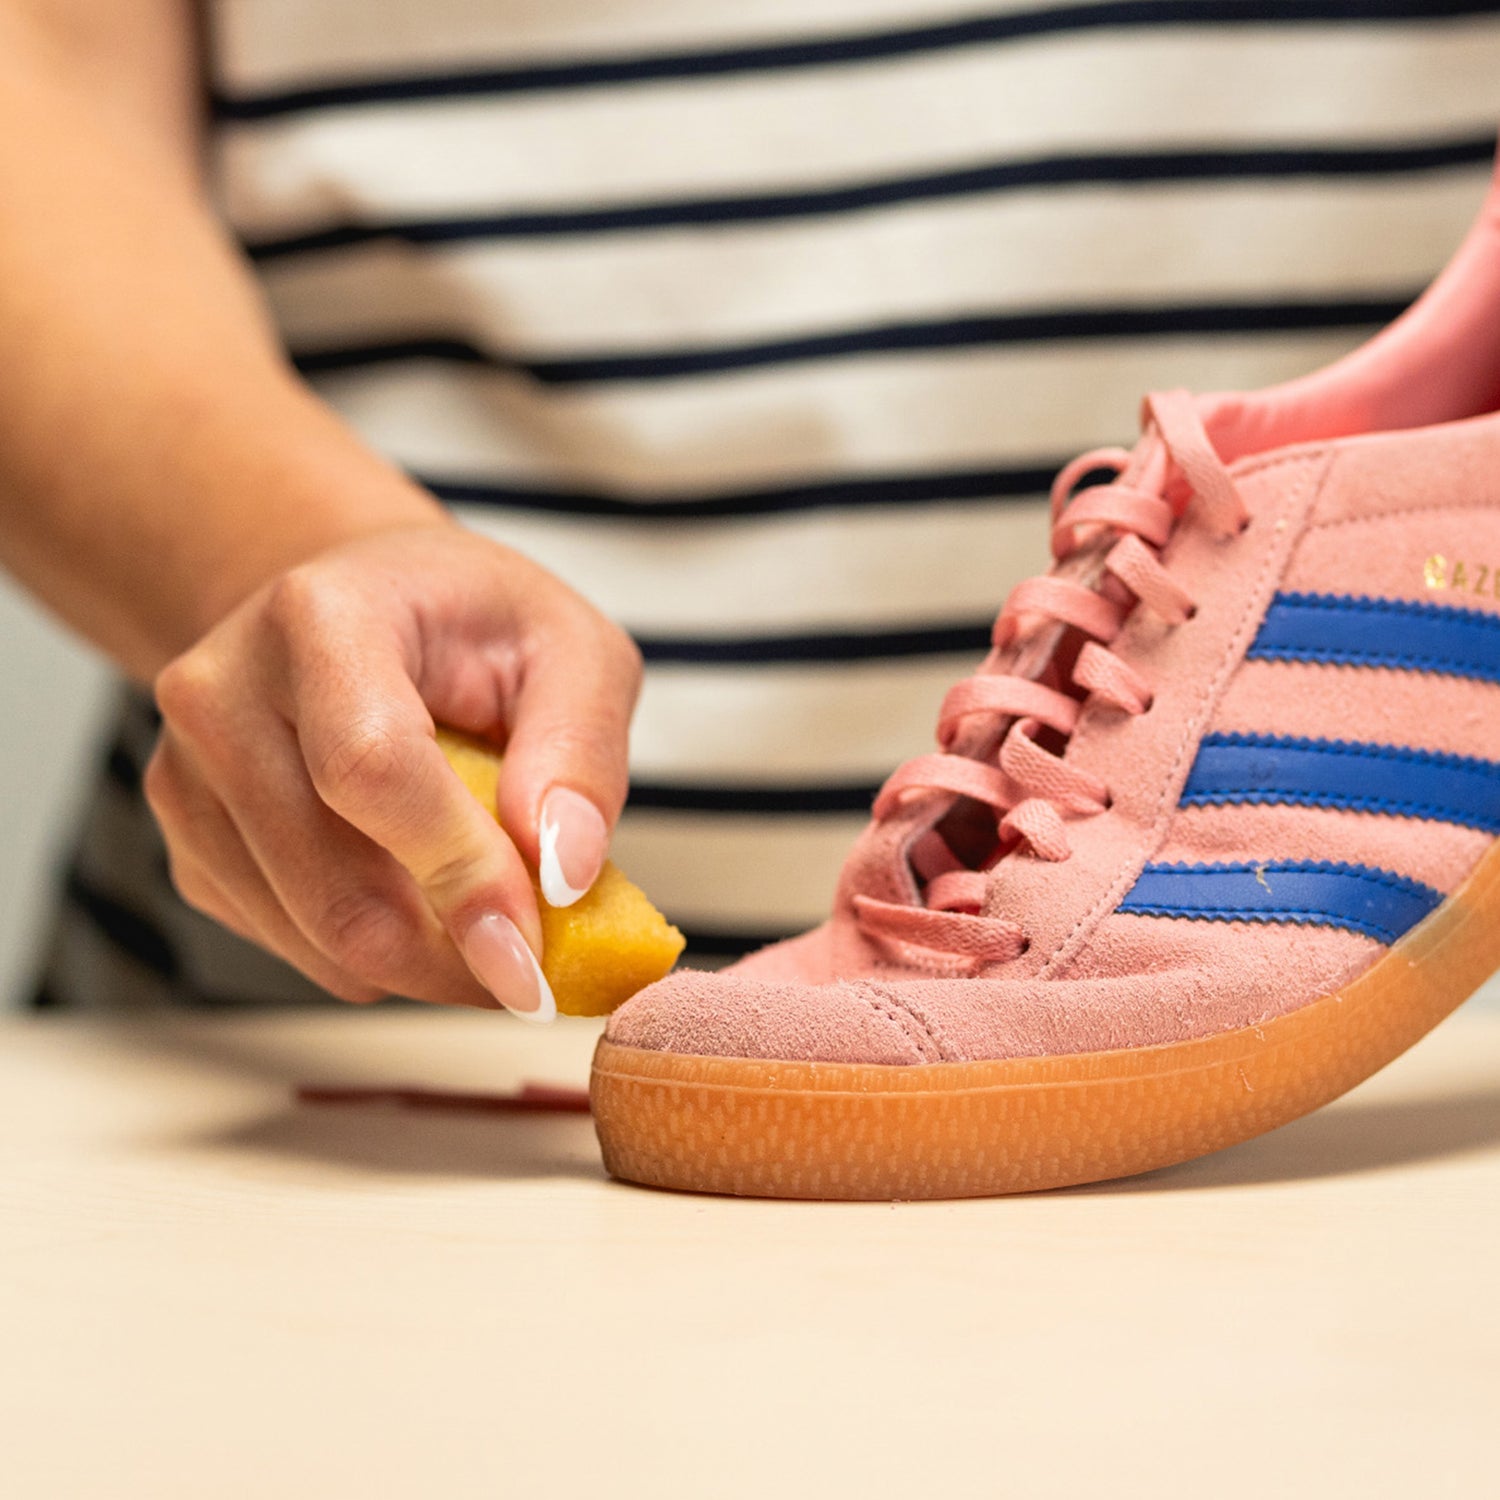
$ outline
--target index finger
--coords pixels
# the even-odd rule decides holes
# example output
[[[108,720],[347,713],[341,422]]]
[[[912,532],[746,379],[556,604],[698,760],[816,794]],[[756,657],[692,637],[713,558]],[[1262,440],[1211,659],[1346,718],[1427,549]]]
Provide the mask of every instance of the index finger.
[[[301,663],[296,676],[294,726],[313,786],[330,809],[389,852],[410,874],[477,978],[500,1000],[519,1013],[548,1018],[556,1009],[539,964],[543,939],[535,894],[524,860],[494,818],[465,787],[436,744],[434,722],[394,644],[361,643],[358,672],[349,672],[346,658],[330,660],[327,644]]]

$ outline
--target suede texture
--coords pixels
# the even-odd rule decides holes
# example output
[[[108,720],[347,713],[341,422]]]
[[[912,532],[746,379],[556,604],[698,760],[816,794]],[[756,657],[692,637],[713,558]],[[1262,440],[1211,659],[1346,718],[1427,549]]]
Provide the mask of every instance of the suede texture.
[[[1360,596],[1496,613],[1500,606],[1492,591],[1433,590],[1423,582],[1427,561],[1435,555],[1465,560],[1471,573],[1475,562],[1487,565],[1500,547],[1500,517],[1477,504],[1452,503],[1415,509],[1398,517],[1372,517],[1328,523],[1312,529],[1281,583],[1284,592]]]
[[[1179,922],[1116,914],[1100,926],[1078,972],[1065,978],[859,979],[812,985],[766,980],[748,974],[679,972],[636,996],[611,1019],[607,1036],[619,1045],[698,1055],[895,1065],[1068,1054],[1172,1043],[1266,1021],[1328,992],[1365,967],[1382,949],[1371,939],[1327,928]]]
[[[611,1018],[609,1040],[623,1045],[691,1054],[900,1065],[945,1061],[941,1048],[919,1016],[886,986],[863,980],[813,986],[728,972],[715,974],[684,970],[644,990]]]
[[[1425,671],[1244,660],[1272,598],[1280,592],[1367,596],[1500,613],[1500,414],[1500,293],[1500,178],[1490,203],[1448,273],[1388,332],[1329,370],[1263,394],[1202,397],[1199,410],[1251,518],[1240,535],[1217,532],[1191,502],[1160,556],[1197,611],[1173,626],[1137,606],[1110,647],[1153,692],[1151,708],[1135,716],[1089,698],[1066,747],[1066,758],[1109,788],[1107,811],[1063,817],[1070,857],[1050,862],[1022,850],[1002,858],[988,877],[983,914],[1020,924],[1030,945],[1020,956],[966,979],[938,978],[914,956],[899,961],[859,928],[855,896],[908,905],[921,900],[908,852],[953,804],[951,795],[926,796],[866,830],[846,863],[829,924],[717,975],[680,973],[641,993],[613,1017],[607,1034],[619,1044],[711,1055],[910,1065],[1164,1045],[1255,1024],[1306,1005],[1346,984],[1385,951],[1376,940],[1338,927],[1125,915],[1116,910],[1147,862],[1331,860],[1378,866],[1451,894],[1492,844],[1489,834],[1432,820],[1322,808],[1246,805],[1180,808],[1180,795],[1205,732],[1216,731],[1370,741],[1492,759],[1500,686]],[[1122,479],[1186,501],[1159,439],[1148,430]],[[981,670],[1032,676],[1055,638],[1046,634],[990,655]],[[952,749],[988,761],[1007,725],[986,724]],[[1070,557],[1071,576],[1092,584],[1103,550]],[[1445,558],[1444,588],[1433,587],[1432,556]],[[1465,562],[1464,587],[1454,587],[1454,561]]]
[[[1230,682],[1209,729],[1217,733],[1271,734],[1318,739],[1331,737],[1488,759],[1500,759],[1500,684],[1445,681],[1441,686],[1429,674],[1369,667],[1254,660],[1244,662]]]
[[[1158,863],[1254,863],[1265,859],[1322,861],[1331,857],[1399,873],[1449,895],[1469,874],[1493,841],[1487,832],[1446,823],[1344,809],[1273,805],[1231,805],[1182,808],[1170,827],[1167,839],[1153,857]]]

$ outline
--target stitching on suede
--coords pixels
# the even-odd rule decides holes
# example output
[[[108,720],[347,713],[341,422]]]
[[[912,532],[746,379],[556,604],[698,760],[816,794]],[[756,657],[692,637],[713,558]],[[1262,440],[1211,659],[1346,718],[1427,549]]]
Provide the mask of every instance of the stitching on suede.
[[[1355,918],[1310,908],[1290,908],[1270,912],[1256,909],[1177,907],[1158,904],[1132,906],[1122,914],[1223,922],[1243,921],[1263,925],[1293,924],[1298,925],[1323,925],[1355,931],[1389,945],[1403,934]]]
[[[1498,764],[1482,758],[1462,755],[1455,752],[1421,750],[1415,747],[1346,740],[1341,738],[1325,739],[1308,736],[1282,736],[1253,732],[1222,731],[1204,735],[1200,743],[1214,747],[1299,750],[1334,756],[1348,756],[1431,765],[1492,775]]]
[[[1228,874],[1328,874],[1436,904],[1442,902],[1442,893],[1422,882],[1389,870],[1340,861],[1278,860],[1259,866],[1236,861],[1180,862],[1147,866],[1143,873]],[[1243,921],[1262,923],[1316,923],[1360,932],[1390,945],[1402,932],[1353,915],[1304,905],[1253,908],[1206,906],[1191,902],[1145,901],[1130,906],[1125,914],[1226,922]]]
[[[945,1056],[942,1046],[932,1034],[924,1020],[899,1003],[886,991],[872,984],[866,983],[859,986],[860,994],[874,1010],[896,1029],[924,1060],[932,1060],[929,1053],[935,1053],[939,1060]]]
[[[957,1056],[951,1047],[946,1034],[929,1012],[912,1008],[908,1002],[888,993],[886,999],[920,1028],[924,1036],[931,1044],[936,1055],[934,1060],[952,1060]]]
[[[1315,447],[1268,455],[1259,455],[1240,460],[1228,466],[1231,475],[1238,478],[1257,476],[1281,466],[1310,463],[1316,460],[1329,458],[1332,450],[1329,444],[1321,444]]]
[[[1264,466],[1268,470],[1280,464],[1299,464],[1311,474],[1308,492],[1300,503],[1300,524],[1294,529],[1289,526],[1280,548],[1269,548],[1239,618],[1228,637],[1227,646],[1215,676],[1203,688],[1168,771],[1138,863],[1134,860],[1117,876],[1091,908],[1079,918],[1038,971],[1039,978],[1054,978],[1074,957],[1089,933],[1116,908],[1155,849],[1160,847],[1178,803],[1187,772],[1184,766],[1190,752],[1195,753],[1212,711],[1243,658],[1269,606],[1274,578],[1284,571],[1308,525],[1308,519],[1334,467],[1335,450],[1321,449],[1308,453],[1280,457]],[[1286,520],[1286,501],[1275,511],[1275,519]],[[1240,478],[1263,470],[1239,470]]]
[[[1296,860],[1272,860],[1261,865],[1237,861],[1194,862],[1175,862],[1147,866],[1142,873],[1247,874],[1333,874],[1408,894],[1441,899],[1441,893],[1421,882],[1392,871],[1340,861]]]
[[[1183,796],[1182,806],[1229,805],[1278,805],[1357,810],[1436,820],[1487,830],[1500,827],[1500,819],[1489,817],[1475,822],[1475,816],[1452,805],[1362,796],[1337,796],[1326,793],[1293,792],[1277,793],[1255,788],[1226,788],[1210,793],[1196,793]]]
[[[1455,624],[1487,634],[1500,633],[1500,616],[1477,608],[1438,605],[1422,601],[1380,599],[1365,595],[1327,595],[1292,590],[1278,597],[1285,604],[1300,610],[1371,617],[1432,621],[1447,626]],[[1428,670],[1486,680],[1495,673],[1491,664],[1476,657],[1319,647],[1257,647],[1253,641],[1246,660],[1295,661],[1337,665],[1373,665],[1409,670]]]
[[[1434,506],[1409,505],[1367,516],[1353,516],[1310,522],[1308,531],[1319,531],[1355,525],[1371,525],[1396,517],[1418,515],[1424,516],[1475,511],[1493,511],[1493,505],[1478,501],[1470,502],[1450,502]]]
[[[1319,650],[1308,648],[1270,648],[1257,650],[1249,660],[1284,661],[1343,666],[1359,665],[1436,672],[1442,675],[1470,677],[1476,667],[1492,671],[1487,664],[1470,659],[1407,654],[1397,656],[1391,653]]]
[[[1365,594],[1345,595],[1318,593],[1302,590],[1290,590],[1275,596],[1280,603],[1297,608],[1336,612],[1370,614],[1392,614],[1404,617],[1415,617],[1447,623],[1456,620],[1466,625],[1500,629],[1500,616],[1485,610],[1463,606],[1441,605],[1426,601],[1387,598]]]
[[[1367,794],[1274,789],[1261,786],[1232,786],[1197,792],[1183,791],[1181,806],[1242,803],[1346,808],[1430,818],[1486,829],[1495,828],[1497,819],[1467,812],[1453,802],[1434,802]],[[1480,758],[1438,751],[1346,741],[1240,733],[1205,734],[1199,746],[1307,751],[1322,755],[1409,765],[1422,765],[1488,779],[1495,776],[1497,764]]]

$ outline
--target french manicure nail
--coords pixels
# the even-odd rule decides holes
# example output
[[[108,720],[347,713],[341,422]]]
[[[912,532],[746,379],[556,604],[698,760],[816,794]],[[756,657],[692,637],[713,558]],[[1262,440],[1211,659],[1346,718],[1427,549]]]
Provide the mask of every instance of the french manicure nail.
[[[534,955],[514,923],[501,913],[487,913],[472,924],[463,941],[462,950],[465,961],[481,984],[509,1010],[529,1021],[548,1022],[555,1018],[557,1011],[552,991]]]
[[[608,830],[602,813],[582,795],[566,787],[552,787],[542,802],[540,822],[540,881],[544,898],[553,908],[572,905],[590,889],[602,869],[608,842]]]

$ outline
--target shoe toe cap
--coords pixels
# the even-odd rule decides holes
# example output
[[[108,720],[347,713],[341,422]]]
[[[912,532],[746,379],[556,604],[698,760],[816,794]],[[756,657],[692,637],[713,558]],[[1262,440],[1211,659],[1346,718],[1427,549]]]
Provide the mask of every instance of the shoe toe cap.
[[[940,1050],[925,1025],[881,988],[857,982],[812,985],[770,981],[735,974],[680,971],[640,992],[612,1017],[606,1033],[610,1042],[621,1046],[698,1055],[804,1061],[905,1065],[942,1060]]]

